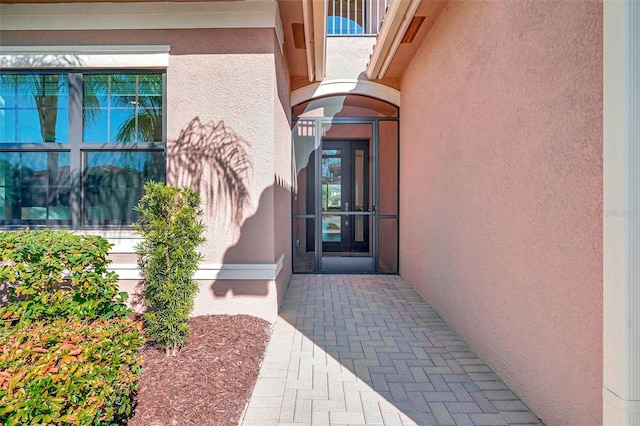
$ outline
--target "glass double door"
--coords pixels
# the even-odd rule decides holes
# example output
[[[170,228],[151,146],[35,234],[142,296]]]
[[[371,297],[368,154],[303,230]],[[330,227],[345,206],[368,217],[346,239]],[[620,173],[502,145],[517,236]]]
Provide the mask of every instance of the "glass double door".
[[[293,269],[294,273],[397,273],[398,257],[398,123],[397,119],[350,117],[319,118],[297,118],[292,130],[293,144],[292,160],[295,166],[295,189],[292,193],[292,235]]]
[[[321,240],[321,258],[320,262],[321,272],[342,273],[370,273],[375,272],[373,242],[373,224],[375,212],[373,201],[370,148],[370,140],[330,140],[322,140],[318,185],[314,188],[319,199],[320,230],[317,234]]]
[[[370,251],[370,212],[369,150],[367,141],[325,141],[322,145],[321,174],[322,242],[322,252],[329,256],[333,253],[349,256],[366,256]]]

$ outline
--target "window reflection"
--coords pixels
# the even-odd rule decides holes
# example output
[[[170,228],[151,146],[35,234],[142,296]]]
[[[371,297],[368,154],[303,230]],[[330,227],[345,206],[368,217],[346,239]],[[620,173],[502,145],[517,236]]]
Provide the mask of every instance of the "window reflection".
[[[61,74],[0,74],[0,143],[40,143],[44,142],[61,143],[67,143],[69,138],[68,93],[68,76]]]
[[[158,74],[109,74],[107,75],[85,75],[83,85],[84,93],[83,110],[84,132],[84,142],[162,142],[162,76]]]
[[[162,152],[90,152],[86,154],[86,168],[84,190],[84,195],[86,222],[91,224],[100,223],[130,223],[136,220],[137,215],[133,209],[142,195],[144,183],[149,180],[164,181],[164,156]]]
[[[74,227],[93,224],[130,225],[135,219],[133,208],[142,194],[144,182],[150,180],[164,181],[163,98],[163,73],[125,72],[104,74],[72,72],[0,72],[0,151],[0,206],[0,220],[3,225],[62,225]]]
[[[49,220],[66,221],[70,220],[70,166],[70,156],[68,152],[24,152],[20,153],[0,153],[0,214],[4,220],[18,220],[41,221]]]

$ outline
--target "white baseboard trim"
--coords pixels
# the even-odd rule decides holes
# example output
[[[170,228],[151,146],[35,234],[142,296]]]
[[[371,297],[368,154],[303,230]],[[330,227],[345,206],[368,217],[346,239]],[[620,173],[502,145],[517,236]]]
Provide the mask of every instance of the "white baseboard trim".
[[[284,257],[284,253],[278,257],[275,263],[261,264],[210,264],[204,263],[200,265],[199,269],[194,275],[194,279],[199,280],[276,280],[283,267]],[[142,278],[138,265],[129,263],[118,263],[109,265],[108,271],[116,272],[121,280],[138,280]]]
[[[640,412],[640,401],[634,400],[627,400],[622,398],[614,393],[610,390],[603,386],[603,396],[604,402],[609,404],[620,412],[627,415],[631,414],[637,416]]]

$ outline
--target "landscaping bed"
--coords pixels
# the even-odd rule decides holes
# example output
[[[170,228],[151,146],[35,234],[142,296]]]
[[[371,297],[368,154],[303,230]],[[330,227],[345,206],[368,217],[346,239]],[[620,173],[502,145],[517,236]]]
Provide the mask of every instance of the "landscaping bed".
[[[136,250],[144,281],[143,298],[146,310],[138,316],[126,305],[127,294],[119,291],[118,276],[108,270],[110,244],[104,237],[76,235],[67,231],[27,230],[0,233],[0,424],[11,425],[237,425],[256,382],[269,334],[269,322],[248,315],[189,317],[199,287],[192,277],[202,257],[195,249],[202,242],[204,226],[197,218],[201,213],[198,193],[187,188],[180,189],[149,182],[137,210],[141,216],[135,227],[145,238]]]
[[[196,316],[188,321],[191,330],[184,345],[175,357],[167,357],[163,351],[147,346],[142,350],[143,366],[139,384],[135,414],[128,424],[132,426],[176,425],[208,425],[225,426],[237,425],[257,379],[269,332],[269,323],[261,319],[245,315],[226,316]]]

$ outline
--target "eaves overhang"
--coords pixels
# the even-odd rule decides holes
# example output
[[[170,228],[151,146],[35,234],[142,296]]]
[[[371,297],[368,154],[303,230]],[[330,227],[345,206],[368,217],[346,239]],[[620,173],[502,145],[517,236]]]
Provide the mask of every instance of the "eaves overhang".
[[[273,28],[281,49],[284,41],[284,34],[277,2],[253,0],[239,1],[207,2],[164,2],[160,1],[140,2],[84,2],[62,3],[4,3],[0,0],[0,29],[7,31],[34,30],[47,31],[66,30],[182,29],[211,28]]]
[[[378,35],[375,46],[365,73],[369,79],[374,80],[383,78],[389,66],[416,11],[421,4],[421,0],[391,0],[388,5],[386,14]]]
[[[327,14],[327,2],[324,0],[301,0],[302,2],[305,39],[305,45],[307,62],[308,78],[310,82],[321,81],[324,79],[326,72],[326,58]]]

